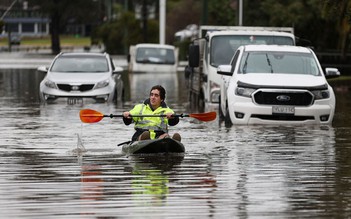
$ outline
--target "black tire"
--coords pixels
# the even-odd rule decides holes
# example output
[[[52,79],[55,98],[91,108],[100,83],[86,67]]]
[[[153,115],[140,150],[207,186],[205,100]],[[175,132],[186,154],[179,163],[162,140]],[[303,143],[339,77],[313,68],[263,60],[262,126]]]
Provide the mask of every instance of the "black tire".
[[[220,120],[224,120],[225,116],[222,110],[221,105],[221,97],[219,97],[219,108],[218,106],[219,116]]]
[[[227,127],[227,128],[232,126],[233,125],[230,118],[228,106],[226,106],[226,110],[224,118],[225,127]]]

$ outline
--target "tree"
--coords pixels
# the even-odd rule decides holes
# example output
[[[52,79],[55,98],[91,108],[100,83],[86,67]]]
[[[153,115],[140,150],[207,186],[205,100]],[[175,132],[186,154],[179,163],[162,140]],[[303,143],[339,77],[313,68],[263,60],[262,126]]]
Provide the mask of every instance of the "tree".
[[[138,42],[142,42],[142,30],[140,26],[140,22],[135,19],[134,13],[128,12],[122,12],[118,20],[107,22],[97,29],[97,37],[101,39],[105,47],[107,52],[111,54],[124,54],[129,46]]]
[[[101,19],[101,10],[95,10],[101,8],[100,2],[92,0],[41,0],[28,0],[29,4],[37,6],[38,10],[47,15],[51,20],[50,30],[51,38],[51,48],[53,54],[57,54],[61,51],[60,42],[60,35],[63,31],[66,26],[69,22],[82,23],[87,23],[91,22],[93,23]]]
[[[334,21],[337,25],[337,31],[340,35],[340,37],[338,41],[338,47],[341,51],[342,57],[342,59],[346,59],[346,54],[348,50],[350,45],[351,23],[351,1],[347,0],[333,1],[328,0],[324,0],[323,9],[323,17],[324,17],[330,21]]]
[[[142,24],[144,21],[136,19],[135,15],[133,12],[123,9],[122,5],[116,3],[113,8],[114,13],[117,18],[105,23],[98,28],[97,27],[96,37],[102,41],[105,46],[107,52],[111,54],[124,54],[129,51],[125,51],[130,47],[128,46],[143,42],[148,43],[158,43],[158,29],[159,25],[157,20],[147,19],[147,27],[148,28],[144,29]],[[145,39],[144,35],[147,35],[147,39]]]
[[[225,26],[228,25],[237,25],[237,20],[236,18],[237,14],[236,10],[237,8],[237,4],[233,4],[236,2],[232,0],[222,0],[210,1],[208,0],[208,24],[211,25],[221,25]]]

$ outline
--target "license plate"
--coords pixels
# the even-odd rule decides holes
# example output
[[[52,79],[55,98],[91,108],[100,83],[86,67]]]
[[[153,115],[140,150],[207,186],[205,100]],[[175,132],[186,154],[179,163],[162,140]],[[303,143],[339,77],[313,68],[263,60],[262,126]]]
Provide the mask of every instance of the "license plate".
[[[272,114],[293,114],[291,115],[295,114],[295,107],[291,106],[272,106]]]
[[[78,98],[74,97],[75,98],[67,98],[67,103],[70,105],[78,104],[82,104],[83,103],[83,99],[82,98]]]

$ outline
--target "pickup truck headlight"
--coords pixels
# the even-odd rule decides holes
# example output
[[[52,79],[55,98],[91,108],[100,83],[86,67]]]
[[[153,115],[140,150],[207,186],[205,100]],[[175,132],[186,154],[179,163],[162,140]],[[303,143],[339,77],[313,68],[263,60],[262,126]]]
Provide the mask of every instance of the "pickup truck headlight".
[[[102,88],[108,86],[109,84],[109,80],[108,79],[103,81],[98,82],[95,88],[96,89]]]
[[[311,91],[313,94],[315,98],[315,100],[324,99],[326,99],[330,97],[330,95],[329,90],[315,90]]]
[[[250,98],[253,92],[257,90],[252,88],[237,87],[235,91],[235,94],[238,96],[248,97]]]
[[[49,80],[46,80],[45,82],[45,86],[46,86],[53,89],[57,89],[56,85],[53,81]]]

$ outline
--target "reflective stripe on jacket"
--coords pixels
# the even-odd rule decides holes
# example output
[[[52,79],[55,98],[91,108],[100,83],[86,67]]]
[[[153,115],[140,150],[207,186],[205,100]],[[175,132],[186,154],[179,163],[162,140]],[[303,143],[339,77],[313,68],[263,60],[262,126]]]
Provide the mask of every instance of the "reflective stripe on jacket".
[[[150,136],[152,139],[156,137],[154,131],[162,131],[166,133],[168,132],[168,119],[165,117],[132,117],[135,124],[135,129],[139,128],[142,129],[149,130],[150,132]],[[165,105],[163,107],[162,105],[153,111],[149,104],[142,103],[144,104],[139,104],[135,105],[133,109],[130,111],[131,115],[164,115],[168,113],[174,113],[173,110],[172,110]]]

